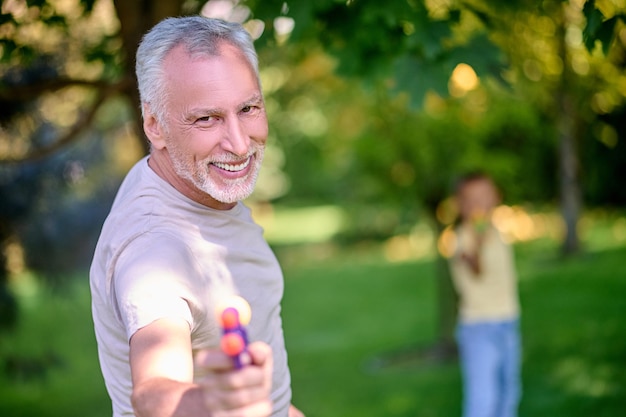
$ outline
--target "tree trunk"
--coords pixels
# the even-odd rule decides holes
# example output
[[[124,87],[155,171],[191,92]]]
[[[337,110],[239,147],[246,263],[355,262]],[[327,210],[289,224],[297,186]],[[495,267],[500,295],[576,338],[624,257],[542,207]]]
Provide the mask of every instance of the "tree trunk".
[[[445,197],[447,193],[445,185],[442,185],[441,189],[432,192],[432,194],[425,199],[425,204],[431,219],[435,236],[435,242],[436,264],[435,277],[437,284],[437,320],[436,339],[434,344],[430,347],[429,351],[430,357],[438,362],[446,362],[456,358],[457,354],[457,347],[455,337],[455,330],[457,322],[457,310],[458,298],[453,284],[447,259],[442,256],[439,252],[437,242],[443,231],[445,226],[438,221],[436,214],[438,205]]]
[[[17,302],[9,287],[9,275],[6,252],[6,245],[10,237],[10,227],[4,220],[6,219],[0,219],[0,332],[13,329],[15,326],[17,321],[18,307]]]
[[[457,296],[453,285],[448,262],[437,250],[436,269],[437,291],[437,307],[438,311],[437,326],[437,339],[434,348],[434,353],[440,361],[446,361],[455,358],[457,349],[454,335],[457,321]],[[436,226],[437,237],[441,235],[443,228],[438,221]]]
[[[140,102],[135,73],[135,56],[137,48],[144,34],[157,23],[167,17],[177,16],[181,14],[184,0],[153,1],[149,0],[114,0],[114,4],[121,27],[120,31],[124,46],[125,68],[125,76],[133,81],[124,92],[130,101],[132,106],[135,123],[135,131],[142,147],[146,153],[150,150],[143,132]]]
[[[564,65],[560,84],[558,88],[557,97],[558,112],[557,117],[558,136],[559,145],[558,149],[559,167],[560,206],[565,228],[565,234],[562,249],[563,255],[572,255],[579,251],[580,247],[577,226],[582,204],[581,189],[579,181],[579,163],[576,142],[576,122],[577,118],[574,100],[568,92],[571,85],[570,61],[565,38],[567,20],[563,5],[558,32],[559,54]]]
[[[561,110],[559,128],[559,154],[560,170],[559,174],[560,190],[560,199],[561,211],[565,226],[565,234],[562,246],[562,252],[566,255],[570,255],[579,251],[580,245],[577,229],[578,220],[580,215],[581,207],[581,194],[578,176],[578,162],[576,142],[573,119],[574,117],[568,97],[564,94],[561,98]]]

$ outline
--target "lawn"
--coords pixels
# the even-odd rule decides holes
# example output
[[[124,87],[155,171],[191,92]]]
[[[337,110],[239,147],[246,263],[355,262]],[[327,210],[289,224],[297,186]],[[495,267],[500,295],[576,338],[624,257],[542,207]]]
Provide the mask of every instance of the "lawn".
[[[396,353],[407,357],[407,353],[432,344],[436,320],[434,300],[436,296],[433,267],[430,262],[414,262],[390,265],[374,261],[357,263],[336,261],[332,265],[326,264],[286,270],[288,284],[284,306],[284,319],[293,377],[294,402],[306,410],[309,417],[336,416],[379,416],[416,417],[460,415],[460,377],[456,362],[405,361],[403,366],[375,367],[376,360]],[[522,248],[520,294],[523,309],[523,397],[520,416],[621,416],[626,408],[626,272],[623,266],[626,251],[622,248],[591,252],[581,258],[560,262],[543,254],[534,258],[532,248]]]
[[[328,251],[315,252],[310,249],[304,252],[279,251],[286,279],[283,317],[293,381],[294,401],[309,417],[396,417],[458,416],[460,411],[460,378],[456,362],[404,361],[402,365],[383,366],[381,360],[432,345],[436,334],[436,282],[433,262],[428,259],[389,263],[375,251],[343,250],[333,255]],[[585,255],[564,261],[558,259],[552,242],[538,241],[517,246],[521,299],[523,307],[523,397],[520,416],[621,416],[626,408],[626,271],[623,265],[626,251],[623,246],[594,244],[588,246]],[[110,406],[98,367],[95,342],[92,329],[86,276],[82,276],[62,294],[41,288],[25,275],[17,286],[22,303],[21,322],[13,334],[0,334],[0,353],[5,369],[0,375],[0,415],[10,417],[110,417]]]

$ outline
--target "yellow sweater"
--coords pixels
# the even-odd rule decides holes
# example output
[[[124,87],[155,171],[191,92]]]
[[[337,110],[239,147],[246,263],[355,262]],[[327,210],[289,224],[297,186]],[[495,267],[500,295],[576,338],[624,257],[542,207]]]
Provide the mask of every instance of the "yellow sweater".
[[[461,225],[456,228],[457,246],[455,254],[451,259],[451,270],[453,281],[459,297],[459,314],[461,322],[468,323],[482,321],[496,321],[516,318],[519,314],[519,305],[517,289],[517,280],[513,252],[510,246],[505,243],[497,229],[492,226],[486,229],[479,258],[481,269],[478,275],[474,273],[467,263],[460,258],[462,253],[474,253],[477,243],[477,238],[470,225]]]

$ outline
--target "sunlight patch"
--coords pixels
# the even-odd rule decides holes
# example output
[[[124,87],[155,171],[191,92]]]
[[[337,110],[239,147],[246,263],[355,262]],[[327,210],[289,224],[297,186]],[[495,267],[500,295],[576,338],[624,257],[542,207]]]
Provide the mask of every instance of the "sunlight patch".
[[[554,374],[554,376],[558,383],[571,393],[595,398],[608,396],[614,394],[618,389],[612,382],[614,379],[614,372],[609,366],[600,364],[591,364],[582,357],[569,357],[560,361],[557,365]]]

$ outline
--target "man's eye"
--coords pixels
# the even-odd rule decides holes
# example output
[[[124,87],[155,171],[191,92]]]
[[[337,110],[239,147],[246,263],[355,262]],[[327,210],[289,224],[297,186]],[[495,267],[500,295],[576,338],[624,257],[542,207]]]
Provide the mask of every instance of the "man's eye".
[[[252,111],[252,106],[246,106],[242,108],[241,112],[246,113],[248,113]]]
[[[214,118],[211,116],[205,116],[197,119],[197,122],[208,122],[212,120]]]

